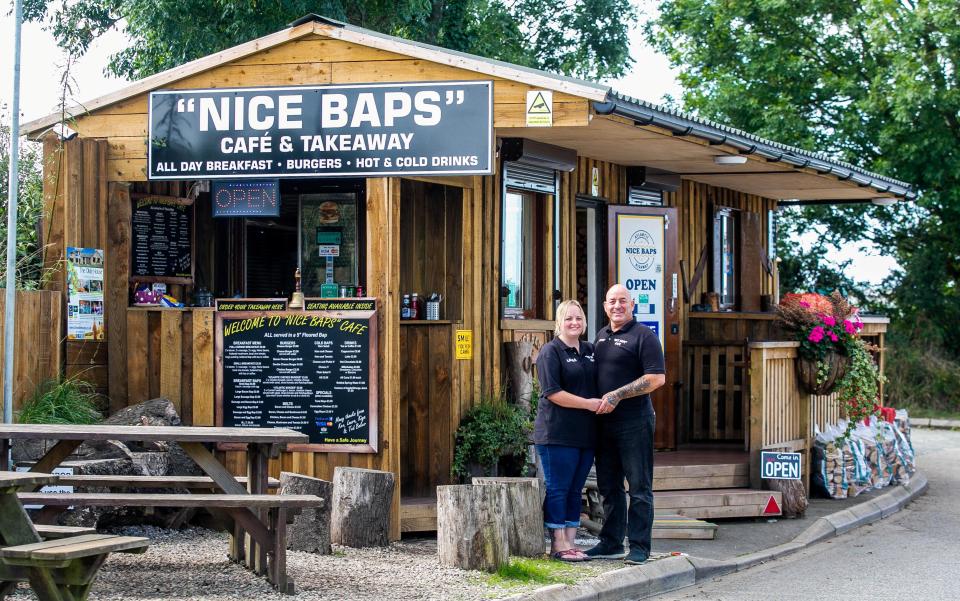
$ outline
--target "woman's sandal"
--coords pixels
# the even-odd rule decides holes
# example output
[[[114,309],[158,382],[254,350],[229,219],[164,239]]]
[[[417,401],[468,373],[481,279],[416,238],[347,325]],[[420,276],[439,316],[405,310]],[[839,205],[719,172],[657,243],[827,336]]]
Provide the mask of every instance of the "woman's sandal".
[[[576,548],[572,548],[562,551],[558,551],[551,554],[552,559],[565,562],[582,562],[590,560],[583,552]]]

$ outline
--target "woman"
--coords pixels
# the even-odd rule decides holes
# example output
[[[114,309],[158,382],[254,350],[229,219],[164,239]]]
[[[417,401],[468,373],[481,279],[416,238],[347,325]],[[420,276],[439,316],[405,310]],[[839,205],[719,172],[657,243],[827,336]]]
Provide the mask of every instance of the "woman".
[[[597,398],[592,344],[579,340],[585,329],[585,319],[581,305],[575,300],[566,300],[556,310],[555,338],[541,348],[537,361],[537,371],[541,393],[534,429],[534,440],[542,464],[546,482],[546,496],[544,502],[545,525],[551,532],[551,557],[563,561],[584,561],[588,559],[573,543],[580,523],[581,491],[592,465],[595,434],[595,413],[603,402]]]

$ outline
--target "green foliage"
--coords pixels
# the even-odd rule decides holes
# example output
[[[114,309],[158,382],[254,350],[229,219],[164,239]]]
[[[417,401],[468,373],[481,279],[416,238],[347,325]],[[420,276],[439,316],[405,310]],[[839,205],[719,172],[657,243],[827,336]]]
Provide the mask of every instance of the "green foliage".
[[[909,408],[911,416],[948,417],[955,418],[960,414],[960,399],[956,393],[960,388],[960,365],[954,356],[948,353],[937,338],[928,334],[928,328],[922,323],[908,324],[894,324],[886,339],[887,356],[885,366],[888,382],[885,388],[885,396],[896,406]]]
[[[251,0],[68,0],[62,4],[43,0],[24,1],[24,20],[42,22],[70,54],[77,57],[85,52],[95,38],[116,27],[122,27],[132,43],[112,57],[108,70],[117,76],[138,79],[287,27],[290,22],[312,12],[384,33],[483,56],[581,77],[602,78],[622,75],[630,63],[628,31],[636,16],[629,0],[589,0],[571,3],[564,0],[416,0],[351,2],[343,0],[285,0],[270,2]]]
[[[529,584],[547,585],[552,584],[572,584],[577,581],[577,577],[582,571],[582,567],[544,559],[512,557],[509,563],[499,567],[496,572],[486,577],[488,584],[508,587]]]
[[[507,403],[500,394],[481,398],[479,403],[469,410],[462,418],[456,434],[454,459],[451,471],[454,477],[465,480],[471,476],[471,466],[480,466],[488,476],[503,458],[512,458],[525,455],[528,442],[528,434],[532,427],[527,415],[521,408]]]
[[[92,424],[100,422],[103,417],[97,409],[95,401],[98,396],[91,384],[80,380],[68,378],[57,380],[49,380],[38,386],[31,397],[24,402],[21,409],[17,414],[17,422],[27,424]]]
[[[23,290],[36,289],[40,287],[43,271],[39,232],[41,215],[43,209],[42,176],[40,166],[40,148],[34,143],[21,141],[18,163],[18,191],[17,254],[17,288]],[[4,109],[0,107],[0,155],[0,224],[0,245],[6,249],[7,232],[10,156],[10,130],[7,125],[9,118]],[[3,251],[0,267],[0,287],[6,287],[6,255]]]
[[[820,206],[785,215],[784,222],[800,232],[816,227],[830,244],[865,240],[893,255],[901,267],[880,289],[877,300],[887,303],[895,319],[932,322],[950,356],[960,356],[960,329],[952,326],[960,320],[960,207],[960,85],[956,76],[960,65],[960,5],[954,0],[930,0],[923,2],[836,2],[825,0],[663,0],[658,17],[646,24],[647,37],[679,68],[685,109],[760,135],[816,151],[910,182],[921,191],[917,201],[888,207],[860,206]],[[809,273],[812,259],[800,257],[794,273]],[[785,261],[794,254],[788,248],[780,250]]]
[[[879,406],[879,385],[882,379],[879,368],[871,355],[869,346],[859,337],[847,343],[847,354],[850,358],[850,365],[843,379],[838,383],[837,390],[838,400],[848,420],[847,428],[842,437],[848,437],[858,423],[870,416],[877,414]]]

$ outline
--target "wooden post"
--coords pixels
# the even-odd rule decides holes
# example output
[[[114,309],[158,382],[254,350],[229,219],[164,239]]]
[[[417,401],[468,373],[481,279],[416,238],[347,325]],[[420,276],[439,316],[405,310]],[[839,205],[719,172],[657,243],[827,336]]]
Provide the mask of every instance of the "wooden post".
[[[508,537],[503,517],[503,506],[500,488],[496,486],[451,485],[437,487],[437,541],[438,557],[441,564],[466,569],[475,569],[493,572],[508,561],[509,554]]]
[[[496,486],[500,492],[504,518],[508,535],[508,547],[510,555],[530,557],[541,557],[545,551],[544,529],[542,509],[543,497],[545,493],[538,478],[498,478],[474,477],[471,482],[475,485]]]
[[[503,343],[504,359],[504,367],[508,388],[508,393],[513,403],[528,411],[530,407],[530,398],[533,388],[533,367],[531,359],[533,352],[533,342],[528,340],[508,341]]]
[[[390,507],[394,491],[394,473],[358,468],[336,467],[334,472],[333,489],[333,500],[331,524],[331,542],[353,547],[387,546],[389,542]]]
[[[763,446],[764,400],[767,393],[766,387],[765,368],[766,354],[764,348],[750,346],[750,366],[749,371],[750,391],[749,414],[749,481],[753,489],[762,489],[762,484],[760,476],[760,452]]]

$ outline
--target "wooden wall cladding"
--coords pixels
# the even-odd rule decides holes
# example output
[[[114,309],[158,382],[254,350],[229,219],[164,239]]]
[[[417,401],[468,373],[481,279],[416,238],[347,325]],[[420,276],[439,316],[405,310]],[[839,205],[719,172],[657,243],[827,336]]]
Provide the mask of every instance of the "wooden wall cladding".
[[[435,497],[435,486],[450,484],[450,471],[453,454],[453,437],[456,427],[452,422],[451,411],[455,385],[454,378],[453,337],[452,327],[447,324],[428,325],[410,323],[400,327],[400,362],[401,378],[400,401],[400,429],[402,450],[401,467],[401,491],[404,497]]]
[[[400,267],[400,286],[403,293],[417,292],[424,301],[430,293],[437,292],[442,295],[441,318],[445,320],[461,320],[463,315],[463,189],[456,187],[403,179],[401,184],[400,227],[400,251],[402,255]]]
[[[60,291],[17,291],[15,297],[15,351],[13,381],[13,410],[18,411],[23,401],[32,395],[37,386],[60,375],[63,361],[63,349],[60,332],[64,326],[65,316]],[[0,317],[4,316],[5,302],[5,290],[0,287]],[[4,350],[0,344],[0,365],[3,360]],[[4,332],[4,323],[0,320],[0,338]],[[0,372],[0,386],[3,385],[4,374]]]

